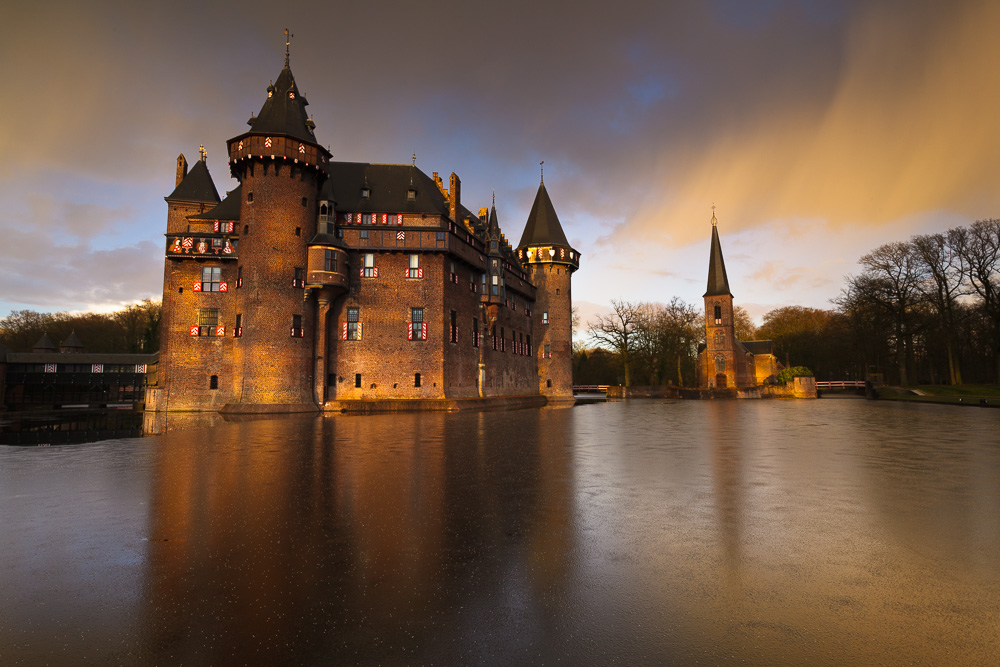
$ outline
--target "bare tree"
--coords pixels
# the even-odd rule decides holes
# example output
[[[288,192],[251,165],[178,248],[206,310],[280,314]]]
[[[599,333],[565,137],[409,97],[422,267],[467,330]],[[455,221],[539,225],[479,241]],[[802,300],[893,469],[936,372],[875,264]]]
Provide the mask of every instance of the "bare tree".
[[[982,301],[982,307],[986,314],[991,327],[992,350],[996,375],[996,379],[1000,382],[1000,220],[996,219],[975,221],[955,242],[962,244],[957,249],[965,264],[966,275],[972,289]]]
[[[748,312],[742,306],[734,306],[734,334],[737,340],[744,341],[751,341],[756,339],[756,327]]]
[[[951,230],[946,234],[936,234],[915,236],[910,240],[923,273],[923,278],[918,287],[925,300],[932,306],[943,335],[949,371],[950,385],[962,384],[961,371],[957,361],[956,344],[956,308],[958,298],[966,293],[964,264],[959,249],[964,246],[965,230]]]
[[[621,300],[611,300],[612,312],[606,316],[598,314],[594,319],[588,322],[588,332],[591,339],[596,345],[615,351],[621,356],[624,372],[624,382],[626,387],[631,386],[631,372],[630,368],[633,357],[639,348],[640,336],[637,330],[641,318],[644,305]]]

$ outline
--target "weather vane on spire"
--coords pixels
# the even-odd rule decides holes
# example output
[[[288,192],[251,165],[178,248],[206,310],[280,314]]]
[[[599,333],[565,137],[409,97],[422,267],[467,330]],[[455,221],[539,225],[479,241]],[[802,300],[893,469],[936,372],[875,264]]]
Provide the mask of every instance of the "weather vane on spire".
[[[544,181],[544,160],[543,160],[539,162],[540,166],[540,181],[543,185]]]
[[[713,202],[712,209],[712,223],[713,227],[717,227],[717,219],[715,213],[716,209],[716,206]]]
[[[283,30],[286,37],[285,66],[289,66],[290,46],[290,39],[295,35],[289,33],[287,28]]]
[[[205,161],[207,157],[207,153],[205,149],[203,143],[199,148],[200,159],[201,161]]]

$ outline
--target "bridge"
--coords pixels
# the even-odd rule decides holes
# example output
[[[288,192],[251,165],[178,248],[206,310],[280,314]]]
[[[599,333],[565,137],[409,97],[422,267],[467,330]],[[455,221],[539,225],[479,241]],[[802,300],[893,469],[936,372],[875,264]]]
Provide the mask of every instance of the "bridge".
[[[573,394],[582,393],[599,393],[606,394],[609,385],[573,385]]]
[[[818,390],[827,389],[865,389],[865,381],[857,380],[847,380],[845,381],[818,381],[815,383]]]

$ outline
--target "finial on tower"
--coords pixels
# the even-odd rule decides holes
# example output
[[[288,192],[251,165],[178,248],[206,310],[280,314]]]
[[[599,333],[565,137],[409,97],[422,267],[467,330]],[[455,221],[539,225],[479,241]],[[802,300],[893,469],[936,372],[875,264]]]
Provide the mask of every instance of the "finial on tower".
[[[544,184],[544,160],[543,160],[539,162],[540,166],[540,184]]]
[[[493,188],[492,195],[492,203],[495,208],[495,188]]]
[[[712,226],[715,227],[717,226],[717,219],[715,213],[716,207],[713,202],[712,209]]]
[[[289,66],[290,48],[290,39],[295,36],[289,33],[287,27],[284,31],[286,38],[285,66],[287,67]]]
[[[205,149],[203,144],[199,146],[200,161],[203,161],[202,162],[206,161],[207,155],[207,153]]]
[[[416,155],[414,150],[414,152],[412,154],[412,160],[411,165],[414,166],[415,166]]]

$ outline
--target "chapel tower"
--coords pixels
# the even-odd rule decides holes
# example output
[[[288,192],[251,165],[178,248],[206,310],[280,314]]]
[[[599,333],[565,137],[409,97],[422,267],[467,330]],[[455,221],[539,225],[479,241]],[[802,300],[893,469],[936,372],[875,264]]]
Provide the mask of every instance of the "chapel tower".
[[[235,290],[236,342],[233,355],[234,387],[228,410],[239,411],[266,404],[275,409],[300,409],[316,405],[314,351],[317,333],[315,307],[306,299],[306,271],[309,259],[307,242],[317,234],[318,196],[326,177],[330,153],[317,142],[314,133],[315,124],[305,111],[307,101],[299,92],[289,66],[287,50],[285,64],[274,83],[267,88],[267,95],[259,114],[249,119],[250,130],[228,141],[230,173],[240,181],[240,256]]]
[[[733,298],[729,285],[717,227],[718,222],[713,209],[711,245],[707,289],[704,295],[707,353],[703,354],[700,385],[718,388],[736,387],[736,368],[737,364]]]
[[[579,253],[569,245],[546,189],[542,180],[539,187],[517,250],[519,259],[527,265],[529,279],[537,289],[533,315],[533,329],[536,333],[535,355],[538,365],[539,392],[551,401],[573,400],[572,363],[572,316],[571,275],[579,266]]]

